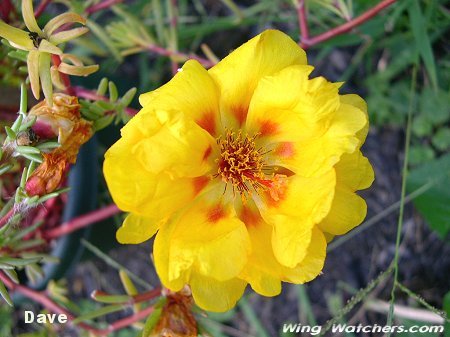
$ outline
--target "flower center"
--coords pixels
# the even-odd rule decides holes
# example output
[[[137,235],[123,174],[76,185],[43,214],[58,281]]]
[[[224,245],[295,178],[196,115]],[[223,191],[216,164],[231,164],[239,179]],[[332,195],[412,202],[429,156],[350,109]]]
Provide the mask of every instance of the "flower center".
[[[242,198],[245,202],[246,194],[251,194],[251,187],[257,192],[261,189],[265,190],[273,187],[273,181],[267,178],[262,171],[268,168],[264,166],[263,156],[266,152],[261,148],[256,147],[255,141],[257,134],[251,137],[247,135],[243,136],[241,132],[236,133],[228,130],[225,137],[220,136],[217,140],[220,150],[220,156],[216,161],[218,164],[218,172],[213,177],[220,176],[223,181],[232,185],[233,191],[237,190],[241,195]]]

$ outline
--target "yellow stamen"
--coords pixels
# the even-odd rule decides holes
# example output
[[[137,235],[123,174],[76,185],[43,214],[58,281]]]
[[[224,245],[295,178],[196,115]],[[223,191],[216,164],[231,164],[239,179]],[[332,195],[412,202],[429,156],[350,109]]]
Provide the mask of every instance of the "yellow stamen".
[[[250,186],[257,192],[261,189],[265,190],[272,188],[273,183],[271,179],[267,179],[263,171],[265,167],[263,159],[264,152],[262,148],[257,149],[255,141],[257,134],[251,137],[247,135],[244,137],[240,130],[237,134],[228,129],[225,138],[220,137],[216,140],[220,150],[220,157],[216,161],[218,164],[218,172],[215,177],[220,176],[223,182],[231,183],[234,192],[236,188],[245,202],[247,193],[251,195]]]

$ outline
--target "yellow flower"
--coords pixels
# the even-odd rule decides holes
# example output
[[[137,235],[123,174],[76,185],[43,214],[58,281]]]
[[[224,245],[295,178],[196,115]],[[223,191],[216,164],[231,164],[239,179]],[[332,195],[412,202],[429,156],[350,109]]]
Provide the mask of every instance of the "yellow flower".
[[[57,16],[49,21],[41,31],[34,16],[33,5],[32,0],[22,0],[22,13],[24,22],[29,32],[13,27],[0,20],[0,36],[8,40],[13,47],[28,51],[27,64],[30,82],[32,91],[35,98],[39,100],[40,94],[40,81],[45,96],[50,104],[52,103],[52,96],[53,88],[52,84],[51,59],[51,55],[60,55],[63,60],[69,57],[57,46],[80,36],[89,31],[85,26],[63,31],[57,31],[67,24],[76,23],[86,24],[86,19],[75,13],[64,13]],[[73,71],[74,66],[63,62],[57,67],[58,71],[72,75],[87,75],[98,70],[98,65],[87,66],[83,66],[80,61],[76,58],[76,65],[73,60],[76,56],[71,55],[72,61],[77,67],[76,72]],[[52,75],[55,76],[55,70]]]
[[[176,292],[186,284],[190,285],[195,302],[205,310],[224,311],[234,306],[248,283],[259,295],[274,296],[281,292],[281,282],[304,283],[314,279],[322,270],[326,253],[326,237],[343,234],[361,223],[366,214],[366,203],[354,192],[370,186],[373,180],[372,167],[359,151],[369,128],[365,101],[357,95],[339,95],[340,83],[331,83],[321,77],[309,79],[313,67],[307,65],[305,52],[286,35],[278,31],[268,30],[244,44],[207,72],[197,61],[189,60],[171,81],[157,90],[139,96],[143,108],[122,130],[122,138],[108,150],[105,157],[104,172],[113,199],[121,209],[130,213],[116,235],[120,243],[141,243],[157,233],[154,245],[154,260],[158,274],[164,286]]]

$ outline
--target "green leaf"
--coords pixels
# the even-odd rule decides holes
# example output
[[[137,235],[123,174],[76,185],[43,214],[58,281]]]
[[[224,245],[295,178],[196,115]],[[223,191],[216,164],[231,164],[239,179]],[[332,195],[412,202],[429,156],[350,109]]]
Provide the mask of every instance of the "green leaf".
[[[421,137],[429,135],[432,133],[432,124],[425,116],[421,115],[414,119],[412,126],[412,130],[414,134],[415,135]]]
[[[414,37],[417,51],[422,58],[434,89],[438,88],[436,67],[431,42],[427,30],[427,23],[420,7],[418,0],[410,0],[410,4],[408,7],[409,18],[411,27]]]
[[[122,295],[104,294],[96,292],[92,292],[91,296],[95,301],[103,303],[117,304],[122,303],[129,303],[132,299],[132,297],[127,295]]]
[[[410,192],[418,188],[424,184],[431,181],[436,181],[435,185],[421,195],[414,199],[413,203],[428,223],[430,227],[438,233],[442,239],[446,238],[450,230],[450,207],[447,206],[450,204],[450,189],[447,187],[450,186],[450,153],[436,160],[428,162],[417,168],[411,171],[408,177],[407,184],[407,190]]]
[[[2,166],[0,166],[0,175],[2,175],[10,170],[14,165],[10,164],[6,164]]]
[[[110,80],[108,84],[109,92],[110,101],[115,102],[118,98],[118,91],[116,85],[111,81]]]
[[[107,315],[107,314],[122,310],[123,309],[123,305],[119,304],[120,305],[111,305],[102,307],[96,310],[86,314],[80,316],[73,320],[73,323],[76,324],[84,321],[91,320],[97,317]]]
[[[108,80],[105,76],[100,82],[97,91],[97,95],[99,95],[104,96],[108,87]]]
[[[49,141],[44,143],[43,143],[36,146],[37,149],[42,150],[51,150],[57,148],[61,146],[61,144],[57,142],[53,142]]]
[[[133,98],[136,93],[137,89],[135,88],[131,88],[125,93],[121,99],[121,103],[124,107],[128,106],[131,102]]]
[[[413,145],[415,146],[411,146],[409,154],[409,163],[412,165],[417,165],[428,161],[431,160],[435,157],[435,154],[433,150],[430,146],[424,145]]]
[[[4,257],[0,257],[0,262],[5,262],[12,265],[17,266],[24,266],[33,263],[39,262],[41,259],[40,257],[34,258],[20,258]]]
[[[36,162],[41,163],[43,162],[42,156],[37,154],[29,153],[21,153],[22,156],[28,159]]]
[[[98,131],[106,127],[112,123],[114,119],[115,116],[112,114],[100,118],[94,121],[94,125],[93,126],[96,131]]]
[[[34,147],[28,146],[17,146],[16,149],[17,152],[23,155],[24,154],[39,154],[41,153],[39,149]]]
[[[147,319],[144,327],[142,333],[142,337],[148,337],[159,320],[160,317],[162,313],[162,308],[155,308],[155,310],[149,315]]]
[[[443,309],[446,313],[448,319],[450,316],[450,291],[444,296],[443,303]],[[450,337],[450,322],[446,321],[448,322],[445,322],[444,329],[445,333],[444,334],[445,337]]]
[[[449,127],[445,127],[438,130],[434,136],[432,138],[432,144],[438,149],[442,151],[447,151],[450,147],[450,129]]]
[[[9,294],[3,282],[1,280],[0,283],[0,294],[7,303],[11,306],[13,306],[13,303]]]
[[[17,136],[17,135],[9,126],[5,126],[5,130],[9,139],[11,140],[15,140]]]

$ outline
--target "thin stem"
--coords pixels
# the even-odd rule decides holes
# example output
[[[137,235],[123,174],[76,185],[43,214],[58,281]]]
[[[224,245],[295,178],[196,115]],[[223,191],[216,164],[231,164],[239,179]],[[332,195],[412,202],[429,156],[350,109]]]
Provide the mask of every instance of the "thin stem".
[[[412,113],[414,102],[414,96],[416,84],[417,66],[413,66],[412,79],[410,91],[410,99],[408,112],[406,133],[405,142],[405,147],[404,160],[402,172],[401,205],[400,205],[395,248],[395,253],[393,261],[394,269],[393,284],[391,292],[391,298],[387,321],[387,325],[391,326],[393,322],[394,314],[395,291],[398,283],[399,265],[399,250],[403,223],[403,219],[406,190],[406,183],[408,172],[408,163],[410,143],[412,118]],[[387,337],[391,336],[391,332],[388,332]]]
[[[85,13],[89,15],[104,9],[110,8],[112,6],[119,3],[123,2],[123,0],[106,0],[104,1],[99,3],[91,6],[86,9],[85,12]]]
[[[305,2],[305,0],[297,0],[297,11],[299,23],[299,27],[301,35],[301,41],[310,39],[309,38],[309,32],[307,18]]]
[[[57,314],[65,314],[70,322],[75,319],[75,316],[67,310],[51,300],[46,292],[40,292],[21,285],[13,283],[10,279],[1,272],[0,273],[0,279],[12,292],[16,291],[38,303],[50,311]],[[102,331],[94,328],[84,323],[79,323],[78,326],[97,335],[101,335]]]
[[[107,206],[83,215],[75,218],[67,222],[62,224],[58,227],[47,231],[42,234],[47,239],[54,239],[68,234],[80,229],[91,225],[95,223],[106,219],[112,216],[121,212],[115,204],[112,204]]]
[[[161,287],[157,287],[157,288],[150,290],[146,292],[135,295],[132,296],[132,304],[139,303],[150,300],[161,295],[162,291],[162,289]]]
[[[46,291],[40,292],[18,284],[14,284],[10,279],[1,272],[0,273],[0,280],[12,291],[17,291],[19,292],[28,298],[40,304],[51,312],[58,314],[65,314],[70,322],[76,318],[73,314],[50,299]],[[117,321],[109,325],[108,328],[100,330],[93,327],[85,323],[78,323],[76,326],[90,332],[96,336],[106,336],[113,332],[129,326],[149,316],[153,312],[154,308],[150,306],[140,311]]]
[[[94,91],[88,90],[82,87],[76,86],[74,87],[73,87],[75,94],[75,96],[90,100],[99,101],[97,100],[108,101],[110,100],[105,96],[99,95]],[[131,108],[127,107],[126,106],[125,111],[128,115],[133,116],[137,114],[138,110]]]
[[[301,46],[306,49],[319,43],[323,42],[332,38],[338,35],[345,33],[367,21],[379,13],[380,11],[396,2],[396,0],[383,0],[377,5],[366,11],[366,12],[359,16],[337,27],[319,35],[308,39],[302,39]]]
[[[7,214],[3,216],[0,220],[0,228],[4,226],[14,214],[15,212],[14,208],[11,208],[7,213]]]
[[[193,54],[186,54],[176,51],[172,51],[156,45],[148,45],[143,47],[147,50],[163,56],[172,57],[172,56],[181,58],[185,60],[191,59],[195,59],[196,60],[204,66],[208,68],[214,66],[215,63],[207,59],[198,56]]]
[[[49,4],[50,4],[51,0],[42,0],[39,5],[36,9],[34,13],[35,18],[38,18],[44,11]]]
[[[154,311],[154,307],[153,306],[149,306],[141,311],[117,321],[111,324],[110,325],[107,329],[103,330],[101,336],[105,336],[113,332],[129,326],[137,322],[146,318]]]

